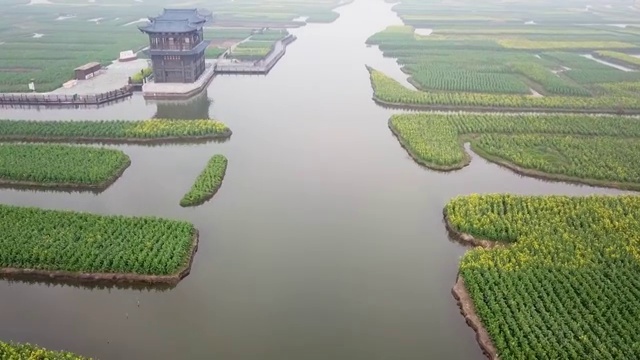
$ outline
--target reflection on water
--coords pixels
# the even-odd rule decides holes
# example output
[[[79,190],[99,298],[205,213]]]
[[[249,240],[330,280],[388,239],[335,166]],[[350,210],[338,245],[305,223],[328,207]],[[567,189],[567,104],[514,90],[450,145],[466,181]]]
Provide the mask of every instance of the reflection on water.
[[[152,101],[146,102],[151,105],[155,104],[157,108],[154,118],[161,119],[209,119],[209,110],[213,101],[208,96],[208,91],[205,89],[202,93],[188,100],[176,101],[170,101],[164,100]]]
[[[495,192],[526,194],[573,194],[612,193],[616,191],[523,178],[477,157],[463,170],[442,174],[421,168],[405,152],[386,126],[392,111],[375,105],[365,64],[402,77],[395,60],[382,58],[378,49],[363,44],[370,35],[398,21],[389,4],[379,0],[358,0],[339,9],[341,17],[333,24],[312,24],[292,31],[299,39],[288,47],[287,54],[266,77],[216,77],[208,87],[209,115],[228,124],[235,134],[229,142],[150,147],[126,145],[109,145],[127,153],[133,162],[121,178],[102,194],[0,191],[0,203],[89,211],[102,214],[149,215],[192,221],[200,231],[200,245],[190,275],[172,289],[164,292],[43,285],[0,281],[0,339],[33,342],[52,348],[61,348],[102,359],[237,359],[241,360],[324,359],[484,359],[470,328],[466,325],[450,293],[464,248],[448,241],[441,210],[449,199],[459,194]],[[105,109],[35,111],[15,109],[3,111],[2,117],[28,119],[145,119],[193,111],[195,118],[205,114],[201,109],[162,110],[138,96]],[[197,208],[181,208],[178,203],[210,157],[217,152],[228,156],[229,164],[223,186],[212,200]]]

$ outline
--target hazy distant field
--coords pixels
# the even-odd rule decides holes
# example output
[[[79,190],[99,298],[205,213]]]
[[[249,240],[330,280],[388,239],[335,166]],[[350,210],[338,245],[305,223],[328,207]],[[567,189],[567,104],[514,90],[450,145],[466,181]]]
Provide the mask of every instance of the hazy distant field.
[[[228,40],[241,40],[247,37],[253,28],[294,25],[292,20],[306,16],[308,22],[329,22],[338,17],[331,9],[338,5],[339,0],[325,0],[310,2],[302,0],[294,1],[281,0],[269,1],[191,1],[178,3],[165,1],[154,1],[153,4],[134,0],[100,0],[90,1],[68,0],[0,0],[0,92],[21,92],[28,91],[27,85],[31,78],[35,80],[37,91],[51,91],[73,77],[73,69],[90,61],[97,61],[106,65],[118,57],[120,51],[141,49],[147,45],[147,38],[136,29],[141,19],[159,14],[163,7],[194,7],[205,8],[215,13],[215,26],[228,27],[248,27],[244,29],[205,30],[206,37],[221,44]],[[208,54],[215,55],[219,51],[212,49]]]

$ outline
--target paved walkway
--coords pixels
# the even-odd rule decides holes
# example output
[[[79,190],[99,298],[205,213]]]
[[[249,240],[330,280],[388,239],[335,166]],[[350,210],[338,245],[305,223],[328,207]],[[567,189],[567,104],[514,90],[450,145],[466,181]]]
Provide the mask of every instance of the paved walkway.
[[[118,89],[128,84],[128,78],[143,69],[149,66],[148,59],[138,59],[127,62],[121,62],[115,61],[94,77],[87,80],[78,80],[76,85],[70,88],[61,87],[49,93],[53,94],[63,94],[72,95],[74,94],[83,95],[103,93]]]

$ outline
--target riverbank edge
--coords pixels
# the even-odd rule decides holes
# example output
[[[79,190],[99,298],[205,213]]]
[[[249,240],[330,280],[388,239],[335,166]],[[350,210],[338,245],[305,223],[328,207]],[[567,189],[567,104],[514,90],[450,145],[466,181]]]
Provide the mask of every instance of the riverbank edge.
[[[222,180],[221,180],[219,185],[213,188],[212,188],[211,192],[208,193],[204,196],[193,203],[183,205],[182,200],[180,202],[180,206],[184,208],[189,207],[195,207],[203,204],[213,198],[218,191],[221,187],[223,182],[226,175],[226,171],[228,166],[228,158],[227,160],[225,156],[225,164],[224,168],[222,172]]]
[[[473,152],[474,152],[484,159],[499,166],[503,167],[515,173],[520,175],[548,181],[558,181],[581,185],[611,188],[621,190],[640,191],[640,184],[628,183],[624,183],[613,181],[579,178],[561,174],[548,173],[537,170],[529,169],[521,167],[498,156],[490,154],[470,141],[470,145]]]
[[[404,139],[400,133],[395,127],[392,122],[392,117],[388,121],[388,126],[392,133],[396,138],[404,150],[411,156],[414,161],[420,165],[425,167],[431,170],[443,172],[449,172],[462,169],[470,164],[471,158],[469,154],[464,150],[464,157],[463,161],[453,165],[448,166],[431,163],[424,160],[414,153],[412,149]]]
[[[96,193],[100,193],[104,191],[119,179],[129,167],[131,163],[130,157],[125,154],[127,160],[122,165],[113,175],[101,183],[95,184],[63,183],[44,183],[28,181],[19,181],[4,179],[0,179],[0,188],[16,189],[21,190],[40,190],[63,191],[88,191]]]
[[[476,340],[484,354],[491,360],[499,360],[498,352],[488,332],[484,326],[475,309],[475,306],[465,285],[464,280],[459,271],[455,283],[451,291],[452,295],[455,299],[468,326],[472,328],[476,335]],[[508,244],[484,239],[478,239],[469,234],[458,231],[450,222],[445,207],[443,210],[443,216],[446,228],[452,238],[464,245],[468,245],[490,249],[492,248],[508,246]]]
[[[71,283],[107,283],[111,285],[124,284],[129,284],[168,285],[175,286],[190,273],[194,258],[198,248],[199,242],[199,231],[194,228],[194,232],[192,236],[192,241],[191,248],[188,254],[189,258],[187,263],[175,273],[172,275],[146,275],[131,273],[90,273],[74,272],[59,270],[46,270],[15,268],[0,268],[0,278],[26,278],[34,280],[54,280]]]
[[[187,136],[172,136],[149,138],[120,138],[98,137],[53,136],[26,136],[0,135],[0,141],[7,142],[35,142],[74,143],[92,143],[115,144],[159,144],[177,142],[184,143],[201,141],[206,140],[227,139],[231,137],[233,131],[229,130],[223,132],[205,135]]]

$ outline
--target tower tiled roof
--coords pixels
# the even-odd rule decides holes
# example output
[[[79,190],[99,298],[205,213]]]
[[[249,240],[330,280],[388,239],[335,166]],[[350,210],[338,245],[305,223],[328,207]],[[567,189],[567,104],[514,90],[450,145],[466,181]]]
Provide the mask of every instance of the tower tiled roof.
[[[211,17],[210,13],[193,8],[194,9],[164,9],[161,15],[154,17],[149,17],[149,23],[138,28],[142,31],[149,33],[163,33],[172,32],[176,33],[185,32],[189,32],[197,30],[202,27],[207,20]]]

